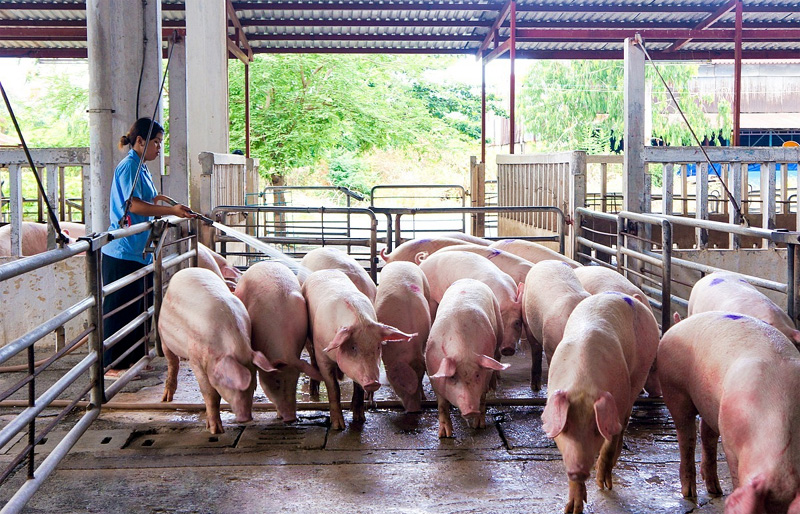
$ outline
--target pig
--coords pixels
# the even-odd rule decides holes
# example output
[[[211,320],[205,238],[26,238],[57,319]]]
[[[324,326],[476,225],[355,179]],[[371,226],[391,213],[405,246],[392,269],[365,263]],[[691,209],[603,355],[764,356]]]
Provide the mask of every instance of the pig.
[[[458,245],[446,247],[439,250],[436,252],[459,251],[466,251],[480,255],[488,259],[499,268],[510,276],[517,283],[524,282],[528,272],[533,267],[533,263],[515,255],[495,248],[490,248],[486,246],[474,245],[470,244],[468,245]],[[415,258],[416,263],[419,264],[430,255],[428,252],[419,252]]]
[[[224,433],[219,411],[220,396],[228,402],[239,423],[252,421],[252,404],[255,385],[255,366],[265,372],[275,372],[274,368],[262,353],[252,349],[250,339],[250,320],[244,304],[228,290],[224,282],[211,271],[200,268],[188,268],[179,271],[171,278],[159,316],[158,329],[168,366],[168,372],[162,401],[171,402],[177,387],[177,377],[180,363],[179,358],[188,359],[202,393],[206,407],[206,427],[213,434]]]
[[[405,333],[394,327],[377,322],[373,304],[367,296],[360,292],[344,272],[338,269],[314,271],[302,285],[302,291],[307,303],[311,338],[315,360],[326,386],[330,405],[331,429],[342,430],[345,426],[340,400],[339,379],[345,374],[354,380],[352,403],[353,423],[365,422],[364,407],[364,392],[375,392],[379,387],[379,366],[382,342],[409,342],[415,335]]]
[[[531,387],[535,392],[541,388],[542,370],[542,348],[549,364],[555,351],[563,336],[564,329],[570,315],[579,303],[591,295],[584,290],[573,269],[564,261],[546,260],[535,264],[526,277],[522,307],[526,336],[531,348],[532,363],[531,368]]]
[[[308,333],[308,317],[306,304],[297,277],[284,265],[277,262],[263,261],[255,264],[246,271],[239,282],[235,294],[245,306],[251,321],[251,343],[254,350],[263,353],[276,370],[268,373],[258,369],[258,378],[264,392],[275,407],[279,418],[288,423],[296,420],[296,390],[300,371],[319,382],[323,378],[312,365],[300,358]]]
[[[432,253],[447,246],[472,244],[464,240],[450,237],[441,237],[437,238],[425,238],[409,240],[399,245],[388,256],[383,248],[380,253],[382,259],[386,262],[401,261],[415,262],[416,255],[421,252],[425,252]]]
[[[577,305],[567,321],[562,341],[555,350],[550,364],[548,380],[548,399],[542,415],[543,428],[547,436],[554,439],[561,453],[569,481],[569,495],[565,512],[576,514],[582,512],[586,496],[586,482],[596,458],[596,482],[600,488],[612,488],[612,470],[620,454],[624,433],[635,401],[644,384],[659,345],[659,329],[651,311],[642,303],[627,295],[611,292],[591,296]]]
[[[409,343],[392,342],[385,345],[382,352],[382,358],[388,379],[407,412],[419,412],[424,395],[422,385],[425,369],[423,350],[431,326],[430,305],[430,288],[426,277],[416,264],[396,260],[385,265],[381,272],[375,304],[376,315],[379,322],[395,327],[404,332],[417,334]]]
[[[746,281],[741,275],[730,272],[714,272],[700,279],[693,287],[689,299],[688,312],[689,316],[696,313],[716,310],[744,314],[763,320],[776,328],[797,345],[800,341],[800,332],[795,327],[790,317],[770,299]]]
[[[522,299],[524,284],[517,285],[512,278],[483,257],[469,252],[436,252],[419,264],[431,285],[432,315],[435,321],[437,307],[448,287],[457,280],[464,278],[472,278],[487,284],[498,299],[503,319],[503,339],[495,357],[514,355],[522,329]]]
[[[48,225],[43,223],[23,222],[21,230],[22,246],[22,256],[31,256],[47,251]],[[59,223],[63,233],[69,238],[69,244],[76,242],[77,239],[85,236],[85,226],[82,224],[63,221]],[[0,257],[11,256],[11,225],[0,226]]]
[[[530,241],[518,239],[505,239],[491,243],[490,247],[505,251],[514,254],[531,262],[536,263],[545,260],[557,260],[569,263],[571,267],[576,268],[582,265],[577,262],[543,245]]]
[[[346,274],[359,290],[363,293],[374,303],[377,290],[375,283],[360,264],[352,257],[338,249],[330,247],[321,247],[313,250],[305,255],[301,261],[301,266],[312,272],[325,269],[336,269],[340,270]]]
[[[652,310],[644,292],[618,272],[603,266],[582,266],[574,269],[575,274],[583,287],[588,293],[593,294],[614,291],[627,294],[643,302]],[[656,359],[644,385],[649,397],[661,397],[661,388],[658,380]]]
[[[454,403],[471,428],[485,428],[486,403],[485,397],[494,373],[508,368],[508,364],[502,364],[491,357],[503,338],[503,324],[499,304],[491,289],[485,283],[472,279],[459,279],[449,286],[441,300],[437,316],[430,330],[425,351],[425,363],[438,402],[439,438],[453,437],[453,430],[449,406]]]
[[[236,285],[242,274],[236,267],[230,265],[223,256],[212,250],[202,243],[198,243],[198,267],[204,268],[213,272],[224,280],[230,291],[235,291]]]
[[[461,232],[448,232],[442,234],[438,237],[450,238],[462,240],[472,244],[483,246],[489,246],[493,241]]]
[[[716,460],[718,440],[721,436],[734,488],[725,504],[725,513],[756,514],[800,513],[800,414],[795,394],[800,386],[800,353],[778,329],[753,317],[730,312],[710,311],[692,315],[669,329],[664,335],[658,350],[659,372],[665,402],[675,423],[679,444],[681,489],[684,497],[696,498],[695,448],[697,435],[696,416],[701,416],[700,431],[702,448],[701,473],[710,495],[722,495],[722,489],[718,477]]]

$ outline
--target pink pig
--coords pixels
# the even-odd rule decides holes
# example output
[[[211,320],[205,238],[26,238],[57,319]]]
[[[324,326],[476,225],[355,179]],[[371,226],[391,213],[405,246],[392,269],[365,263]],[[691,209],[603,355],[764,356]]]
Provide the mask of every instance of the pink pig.
[[[162,401],[171,402],[177,387],[177,377],[181,358],[188,359],[201,390],[206,405],[207,427],[212,434],[224,433],[219,411],[221,395],[230,405],[239,423],[252,420],[252,404],[255,385],[255,366],[268,373],[275,370],[261,352],[253,351],[250,344],[250,320],[245,306],[227,288],[224,282],[211,271],[200,268],[188,268],[179,271],[171,278],[160,313],[158,327],[164,353],[168,363],[168,372]]]
[[[465,251],[483,256],[489,260],[504,272],[511,276],[515,283],[524,282],[528,272],[533,267],[533,263],[515,255],[507,252],[486,246],[476,245],[468,244],[470,245],[458,245],[446,247],[437,251],[437,253],[452,251]],[[428,252],[419,252],[414,260],[419,264],[430,255]]]
[[[331,247],[321,247],[308,252],[302,259],[300,264],[311,272],[320,270],[331,269],[338,269],[345,273],[360,291],[363,293],[374,303],[377,290],[374,282],[365,270],[354,258],[338,249]]]
[[[21,227],[22,251],[22,256],[30,256],[47,251],[48,225],[43,223],[23,222]],[[82,224],[63,221],[59,223],[63,233],[69,238],[69,243],[73,243],[79,238],[85,236],[85,226]],[[11,256],[11,225],[0,226],[0,257],[5,256]]]
[[[407,262],[397,261],[386,264],[382,269],[375,304],[376,315],[379,322],[396,327],[404,332],[417,334],[408,342],[390,342],[383,348],[382,356],[388,380],[399,397],[406,411],[419,413],[424,396],[422,385],[425,369],[423,350],[431,325],[429,301],[430,293],[428,281],[424,274],[417,265]]]
[[[522,329],[522,298],[524,287],[521,283],[517,286],[513,279],[485,258],[469,252],[437,252],[421,262],[420,267],[428,279],[431,289],[431,298],[433,306],[432,315],[436,319],[436,307],[441,300],[446,290],[457,280],[464,278],[472,278],[487,284],[495,295],[499,303],[503,321],[503,339],[495,356],[503,355],[508,356],[514,355]]]
[[[455,404],[472,428],[485,428],[486,403],[485,398],[494,372],[506,369],[508,365],[502,364],[491,357],[503,337],[502,319],[498,302],[490,288],[483,283],[473,279],[462,279],[454,282],[443,295],[437,316],[431,328],[426,347],[425,356],[427,370],[438,399],[439,438],[452,437],[453,431],[450,409],[451,404]]]
[[[301,287],[307,303],[315,360],[326,385],[330,404],[331,428],[335,430],[345,429],[345,424],[340,401],[340,391],[338,381],[344,373],[354,380],[352,401],[353,423],[365,422],[364,407],[364,391],[373,392],[379,388],[379,366],[382,342],[395,341],[410,341],[415,334],[406,334],[393,327],[377,322],[373,304],[352,282],[341,270],[322,270],[312,273]]]
[[[247,309],[251,322],[251,342],[254,350],[262,352],[276,369],[268,373],[258,370],[259,381],[264,392],[276,408],[278,416],[286,423],[296,420],[296,390],[300,372],[306,373],[309,377],[321,381],[322,377],[312,365],[300,358],[308,333],[308,319],[306,303],[296,276],[282,263],[263,261],[255,264],[246,271],[239,282],[235,295],[241,300]]]
[[[575,269],[575,274],[586,291],[592,295],[607,292],[618,292],[626,294],[640,300],[652,310],[644,292],[618,272],[603,266],[582,266]],[[656,359],[651,369],[644,387],[650,397],[661,397],[661,388],[658,380]]]
[[[600,488],[612,488],[612,471],[622,448],[622,436],[629,419],[633,405],[645,381],[659,345],[659,330],[655,319],[649,309],[632,297],[619,293],[603,293],[585,299],[574,309],[565,327],[563,339],[555,350],[549,368],[547,404],[542,415],[543,427],[548,437],[554,438],[562,456],[569,480],[569,498],[564,512],[576,514],[583,512],[583,505],[586,500],[586,482],[599,451],[596,481]]]
[[[796,329],[790,317],[771,300],[746,281],[742,276],[731,272],[714,272],[700,279],[693,287],[689,299],[688,312],[690,316],[697,313],[716,310],[744,314],[755,317],[764,321],[775,327],[795,343],[800,343],[800,332]]]
[[[702,446],[701,473],[710,495],[722,495],[722,489],[718,480],[716,459],[718,439],[720,435],[735,489],[724,504],[727,514],[757,514],[800,513],[800,420],[796,392],[800,386],[800,354],[777,329],[751,316],[715,311],[692,315],[674,326],[663,336],[658,353],[660,378],[665,402],[675,422],[680,452],[680,474],[683,497],[696,498],[695,448],[697,435],[696,416],[701,415],[700,430]]]
[[[466,245],[471,243],[460,238],[448,237],[440,237],[436,238],[424,238],[409,240],[397,246],[388,256],[383,248],[380,253],[382,259],[387,262],[402,261],[415,262],[416,255],[421,252],[425,252],[432,253],[442,248],[455,245]]]
[[[576,268],[582,265],[577,262],[543,245],[530,241],[518,239],[505,239],[491,243],[490,247],[505,251],[514,254],[531,262],[536,263],[545,260],[557,260],[569,263],[571,267]]]
[[[526,336],[531,347],[532,364],[531,369],[531,388],[538,391],[541,387],[542,369],[542,348],[549,364],[553,355],[564,334],[564,329],[570,315],[579,303],[591,295],[583,289],[574,271],[566,262],[547,260],[535,264],[526,277],[523,301],[523,309],[526,332]]]

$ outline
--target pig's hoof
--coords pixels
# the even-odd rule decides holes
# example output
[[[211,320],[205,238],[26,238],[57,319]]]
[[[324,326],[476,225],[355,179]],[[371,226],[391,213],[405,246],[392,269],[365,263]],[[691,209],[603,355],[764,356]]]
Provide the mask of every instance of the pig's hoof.
[[[453,432],[452,425],[450,425],[440,424],[438,436],[440,439],[445,438],[452,438],[453,436]]]
[[[583,514],[583,507],[587,497],[585,482],[573,481],[569,481],[569,500],[565,507],[564,512],[570,514]]]
[[[331,429],[334,430],[344,430],[345,428],[345,424],[344,420],[342,416],[336,416],[332,415],[331,418]]]
[[[221,424],[217,425],[218,424],[207,424],[207,428],[211,434],[215,435],[224,433],[224,430]]]
[[[706,484],[707,490],[709,495],[714,496],[722,496],[723,492],[720,484],[718,480],[715,482],[707,482]]]

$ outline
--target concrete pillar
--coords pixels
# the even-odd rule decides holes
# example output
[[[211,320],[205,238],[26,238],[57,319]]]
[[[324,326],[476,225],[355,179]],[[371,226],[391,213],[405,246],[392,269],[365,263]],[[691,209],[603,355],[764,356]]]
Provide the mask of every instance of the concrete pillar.
[[[188,134],[186,60],[186,43],[184,38],[180,38],[176,43],[173,49],[169,71],[169,97],[170,101],[169,120],[169,155],[170,159],[169,174],[163,177],[163,193],[184,204],[189,205],[189,179],[187,143]]]
[[[86,9],[90,88],[89,100],[90,150],[89,191],[87,197],[89,204],[85,209],[87,229],[98,231],[106,230],[109,225],[109,200],[114,167],[127,151],[118,149],[119,138],[126,133],[136,119],[138,96],[139,117],[152,116],[159,90],[161,69],[161,6],[159,1],[135,2],[128,0],[87,0]],[[161,167],[149,164],[150,170],[156,175]],[[140,72],[142,77],[140,90],[139,85]]]
[[[188,119],[192,121],[188,131],[188,144],[190,187],[190,206],[194,209],[200,209],[201,179],[201,167],[199,159],[200,152],[228,153],[228,72],[227,27],[226,2],[187,2],[185,7],[187,36],[186,49],[188,94],[187,109]]]
[[[628,211],[635,212],[649,212],[649,191],[645,191],[645,162],[644,157],[645,115],[645,56],[641,47],[636,44],[633,38],[626,38],[624,42],[624,137],[623,208]]]

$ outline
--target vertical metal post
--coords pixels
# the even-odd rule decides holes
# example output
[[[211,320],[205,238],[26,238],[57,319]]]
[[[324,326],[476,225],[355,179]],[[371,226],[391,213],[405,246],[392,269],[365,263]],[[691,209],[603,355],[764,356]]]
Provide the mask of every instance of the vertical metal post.
[[[377,266],[378,262],[377,251],[377,219],[374,215],[370,217],[371,222],[370,243],[370,276],[375,283],[377,283]]]
[[[510,97],[510,127],[509,131],[510,141],[510,150],[509,152],[512,156],[515,152],[515,70],[516,48],[516,0],[510,1],[510,11],[509,15],[510,27],[510,44],[509,51],[510,73],[509,79]]]
[[[486,131],[486,114],[487,116],[486,107],[486,64],[485,59],[481,58],[481,136],[481,162],[486,163],[486,140],[487,136]]]
[[[761,164],[761,201],[762,227],[767,230],[775,230],[776,226],[776,177],[775,162],[766,162]],[[775,248],[775,243],[770,239],[765,239],[763,242],[763,248]]]
[[[601,165],[601,184],[600,182],[601,192],[600,190],[601,198],[602,212],[607,212],[608,208],[607,201],[607,183],[608,177],[607,173],[608,169],[608,162],[602,162]]]
[[[708,220],[708,177],[709,169],[707,163],[698,163],[696,166],[697,171],[695,188],[696,186],[695,203],[696,219],[701,220]],[[696,244],[698,249],[706,249],[708,244],[708,229],[696,228]]]
[[[34,408],[36,404],[36,389],[35,385],[36,381],[34,374],[35,368],[35,357],[34,346],[32,343],[27,349],[27,355],[28,375],[32,378],[28,384],[28,408]],[[35,447],[36,425],[36,419],[35,417],[28,423],[28,443],[29,447],[27,473],[27,477],[29,480],[34,478],[35,465]]]
[[[797,321],[796,317],[797,311],[797,304],[798,300],[796,296],[796,290],[797,282],[795,262],[796,254],[796,245],[792,244],[787,244],[787,312],[796,329]]]
[[[93,385],[91,393],[91,402],[95,408],[100,408],[105,401],[104,382],[104,368],[103,355],[104,351],[103,312],[103,296],[102,289],[103,285],[100,247],[95,248],[93,244],[91,249],[86,251],[86,268],[87,290],[95,299],[95,304],[88,310],[88,320],[95,325],[89,336],[90,350],[97,355],[96,361],[90,370],[90,379]]]
[[[22,237],[23,205],[21,176],[21,169],[19,164],[12,164],[8,166],[9,176],[9,220],[11,228],[10,231],[10,250],[12,256],[22,256]]]
[[[195,219],[190,222],[193,235],[190,240],[190,250],[193,250],[195,253],[191,260],[191,264],[194,268],[198,266],[199,254],[198,244],[200,226],[201,220]]]
[[[741,201],[742,197],[742,168],[746,168],[748,164],[740,163],[729,163],[729,174],[731,195],[739,205],[743,205]],[[731,205],[728,210],[728,214],[729,224],[739,225],[742,221],[739,212]],[[741,237],[737,234],[729,234],[729,248],[733,250],[738,250],[741,246]]]
[[[668,163],[663,166],[662,187],[662,213],[666,215],[673,215],[674,167],[673,163]]]
[[[666,220],[662,220],[661,224],[662,234],[662,285],[661,289],[662,303],[662,334],[670,328],[672,319],[670,314],[671,310],[671,268],[672,246],[672,232],[671,223]]]
[[[156,354],[160,357],[164,356],[158,331],[158,324],[160,312],[163,300],[163,250],[160,244],[158,246],[159,251],[155,252],[153,262],[154,266],[153,275],[153,285],[154,289],[153,293],[154,308],[152,322],[152,340],[156,350]]]
[[[249,63],[244,63],[244,79],[245,83],[244,87],[245,105],[245,155],[247,158],[251,158],[250,137],[250,124],[251,120],[250,115],[250,80]]]
[[[792,258],[793,265],[792,268],[793,273],[791,279],[793,281],[791,295],[789,302],[793,304],[792,320],[797,328],[798,322],[798,317],[800,317],[800,253],[798,250],[797,245],[793,244],[788,246],[791,253],[789,257]]]
[[[46,194],[51,206],[57,209],[59,204],[58,199],[59,194],[57,186],[58,184],[57,176],[58,168],[56,164],[48,164],[46,167],[46,175],[45,179],[46,185]],[[54,249],[56,246],[56,236],[54,228],[50,222],[48,216],[47,220],[48,224],[47,239],[47,249]],[[56,218],[62,221],[63,217],[59,212],[56,212]]]
[[[71,216],[69,220],[67,220],[65,216],[66,202],[65,173],[65,166],[58,166],[58,184],[59,216],[60,214],[59,220],[62,221],[72,221]]]
[[[620,213],[617,219],[617,252],[616,256],[617,266],[617,272],[626,275],[624,272],[625,266],[623,265],[623,261],[625,257],[621,250],[625,244],[624,232],[625,226],[625,220]]]
[[[741,100],[742,51],[742,28],[743,6],[742,0],[736,0],[735,9],[735,28],[734,69],[734,91],[733,114],[733,125],[732,146],[740,146],[740,122]]]

